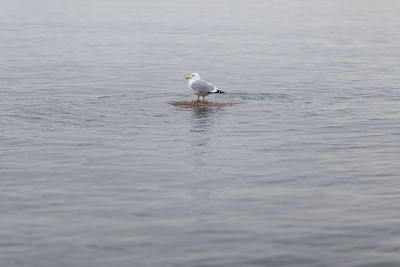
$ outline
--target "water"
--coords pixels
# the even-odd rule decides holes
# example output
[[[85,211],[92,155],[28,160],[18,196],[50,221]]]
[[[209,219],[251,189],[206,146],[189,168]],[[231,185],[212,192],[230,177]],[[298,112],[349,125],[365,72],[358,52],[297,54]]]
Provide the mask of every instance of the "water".
[[[399,111],[400,57],[400,5],[398,1],[182,1],[32,1],[15,0],[0,2],[0,191],[0,265],[9,267],[96,266],[394,266],[400,266],[400,116]],[[184,77],[191,72],[198,72],[228,94],[206,97],[217,103],[236,103],[230,106],[178,107],[168,104],[175,101],[190,101],[196,98],[188,89]]]

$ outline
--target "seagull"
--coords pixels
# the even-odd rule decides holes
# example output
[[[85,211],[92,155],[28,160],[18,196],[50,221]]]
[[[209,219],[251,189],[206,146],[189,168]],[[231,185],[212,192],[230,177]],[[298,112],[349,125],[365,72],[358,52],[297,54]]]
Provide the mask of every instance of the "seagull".
[[[202,96],[204,102],[205,96],[206,96],[210,94],[217,93],[221,94],[225,92],[220,90],[212,84],[204,80],[200,79],[200,75],[197,73],[191,73],[190,76],[189,76],[184,79],[188,80],[188,85],[194,92],[198,97],[198,102],[201,95]]]

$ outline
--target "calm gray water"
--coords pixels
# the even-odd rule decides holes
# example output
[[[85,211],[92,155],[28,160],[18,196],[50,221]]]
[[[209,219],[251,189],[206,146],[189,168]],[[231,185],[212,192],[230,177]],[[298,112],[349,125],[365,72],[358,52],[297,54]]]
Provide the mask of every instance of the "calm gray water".
[[[222,266],[400,266],[400,1],[322,1],[238,1],[219,0],[197,1],[122,1],[52,1],[2,0],[0,7],[0,267],[48,267],[165,266],[169,267]],[[190,101],[196,98],[189,89],[184,78],[189,72],[198,72],[228,94],[207,97],[211,101],[236,104],[231,106],[186,108],[169,105],[170,101]]]

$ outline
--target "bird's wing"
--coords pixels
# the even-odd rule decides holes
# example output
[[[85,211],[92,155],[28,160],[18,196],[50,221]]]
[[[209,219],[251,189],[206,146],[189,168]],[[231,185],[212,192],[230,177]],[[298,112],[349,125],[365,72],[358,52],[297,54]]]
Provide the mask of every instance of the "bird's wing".
[[[192,83],[191,88],[195,91],[201,93],[209,93],[216,91],[217,89],[215,86],[210,83],[206,82],[208,81],[202,80],[201,79]]]

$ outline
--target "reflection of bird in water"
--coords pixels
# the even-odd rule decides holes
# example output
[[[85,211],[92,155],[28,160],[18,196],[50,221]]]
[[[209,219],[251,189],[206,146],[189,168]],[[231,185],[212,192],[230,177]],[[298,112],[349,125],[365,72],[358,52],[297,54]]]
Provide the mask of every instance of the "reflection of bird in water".
[[[219,109],[215,107],[197,106],[198,107],[193,107],[191,108],[192,112],[192,121],[194,122],[194,126],[192,130],[190,131],[195,132],[203,133],[207,132],[212,125],[214,120],[213,116]]]
[[[198,97],[198,102],[201,95],[203,97],[203,101],[205,101],[205,96],[216,93],[223,94],[221,93],[225,93],[210,83],[204,80],[200,79],[200,75],[197,73],[191,73],[190,76],[189,76],[185,78],[186,80],[187,78],[189,87],[191,88]]]
[[[193,146],[206,146],[212,136],[210,133],[215,122],[219,117],[217,114],[226,107],[236,104],[232,102],[224,103],[205,101],[183,101],[181,102],[170,102],[168,103],[178,108],[178,110],[189,111],[191,112],[191,118],[192,126],[190,132],[192,132],[194,136],[195,140]]]
[[[212,114],[216,112],[216,108],[214,107],[200,106],[198,107],[193,107],[192,109],[193,117],[197,119],[206,118],[207,118]]]

